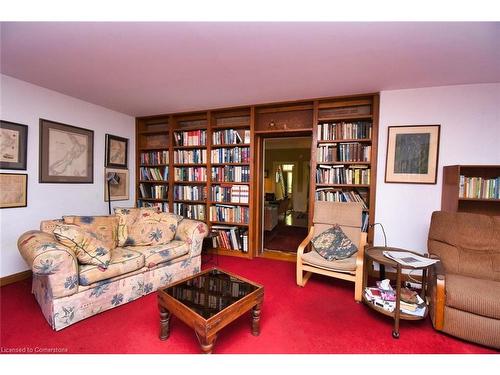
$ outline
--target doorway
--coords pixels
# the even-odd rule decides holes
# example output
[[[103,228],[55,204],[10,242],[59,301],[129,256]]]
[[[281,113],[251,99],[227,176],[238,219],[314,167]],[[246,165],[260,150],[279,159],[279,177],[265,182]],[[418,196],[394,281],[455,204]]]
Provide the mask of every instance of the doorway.
[[[263,255],[279,255],[280,253],[284,256],[293,257],[299,245],[307,235],[308,227],[308,218],[310,174],[311,137],[297,136],[298,137],[275,138],[268,138],[264,139],[262,155],[263,181],[261,202],[262,222],[262,249]]]

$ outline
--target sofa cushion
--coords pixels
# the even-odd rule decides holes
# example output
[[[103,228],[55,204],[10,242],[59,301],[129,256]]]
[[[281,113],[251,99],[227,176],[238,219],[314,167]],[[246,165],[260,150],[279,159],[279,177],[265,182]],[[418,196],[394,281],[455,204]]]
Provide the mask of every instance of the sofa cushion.
[[[50,220],[45,220],[41,221],[40,226],[40,231],[50,234],[53,234],[53,232],[57,225],[64,224],[64,221],[61,219],[54,219]]]
[[[113,277],[131,272],[141,268],[144,266],[144,257],[141,253],[127,249],[118,247],[110,251],[111,255],[111,261],[106,269],[93,265],[80,265],[79,270],[79,284],[84,286],[92,284],[96,282],[109,279]]]
[[[348,258],[339,260],[335,260],[329,261],[324,258],[315,251],[310,251],[303,254],[302,259],[303,263],[308,264],[328,270],[342,272],[351,273],[355,272],[356,268],[356,254],[355,254]]]
[[[125,247],[125,249],[129,249],[140,253],[144,255],[145,259],[145,264],[148,268],[152,268],[162,263],[164,263],[182,256],[189,252],[190,246],[187,242],[175,240],[165,244],[157,245],[141,246]]]
[[[103,242],[110,249],[114,249],[117,245],[117,238],[118,218],[112,214],[111,216],[63,216],[64,223],[77,225],[97,235],[97,238]]]
[[[454,274],[447,274],[445,279],[446,295],[446,305],[454,308],[460,310],[491,318],[500,319],[500,282],[496,281],[480,279]]]
[[[344,259],[348,258],[358,250],[356,246],[352,242],[343,232],[339,225],[334,225],[334,226],[318,235],[313,238],[311,242],[315,251],[328,261]]]
[[[119,220],[118,231],[118,246],[125,246],[158,245],[168,243],[174,238],[178,223],[183,217],[169,213],[159,212],[154,210],[141,208],[127,209],[114,209]]]
[[[60,243],[74,251],[80,263],[85,264],[89,264],[98,266],[102,268],[107,268],[111,258],[110,249],[101,241],[97,238],[95,234],[84,229],[76,225],[64,224],[56,226],[53,233],[55,237]]]

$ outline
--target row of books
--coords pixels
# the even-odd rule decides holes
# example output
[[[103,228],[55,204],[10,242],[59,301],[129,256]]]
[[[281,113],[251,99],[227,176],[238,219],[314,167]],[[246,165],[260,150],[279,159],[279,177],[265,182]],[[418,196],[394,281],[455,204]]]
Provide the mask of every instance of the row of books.
[[[217,185],[211,187],[211,200],[216,202],[233,203],[249,203],[249,186],[245,185],[233,185],[231,186]]]
[[[323,144],[318,144],[317,157],[318,162],[352,161],[357,162],[369,162],[371,154],[371,146],[362,144],[357,142],[350,143],[340,144],[335,143]]]
[[[222,166],[220,167],[212,167],[212,181],[219,182],[250,182],[250,166]]]
[[[162,151],[148,152],[141,152],[140,157],[140,161],[142,165],[149,165],[168,164],[169,162],[169,152],[166,150]]]
[[[233,148],[221,148],[215,149],[211,151],[211,163],[249,163],[250,157],[250,147],[235,147]]]
[[[368,232],[369,222],[369,215],[368,211],[363,211],[362,214],[362,220],[361,231],[364,232]]]
[[[316,189],[315,196],[316,201],[342,202],[357,202],[361,203],[364,210],[368,209],[366,202],[368,196],[367,191],[363,192],[363,197],[359,192],[352,190],[347,191],[330,188],[320,188]]]
[[[318,165],[316,172],[316,182],[320,184],[370,184],[370,169],[366,166],[357,166],[355,165],[347,167],[340,165],[336,166],[324,165]]]
[[[197,220],[204,221],[206,217],[205,211],[206,209],[205,205],[198,204],[174,203],[173,206],[173,211],[175,214],[183,216],[187,218]]]
[[[357,121],[355,122],[345,122],[325,123],[321,123],[317,125],[317,136],[318,140],[331,140],[354,139],[371,139],[372,133],[372,123],[368,121]]]
[[[207,180],[206,167],[175,167],[174,170],[174,181],[184,181],[203,182]]]
[[[205,308],[220,310],[228,306],[233,302],[229,299],[207,293],[200,290],[194,290],[180,286],[173,287],[171,292],[174,298],[178,299],[176,300],[186,301],[199,306]]]
[[[468,177],[461,175],[459,183],[459,197],[462,198],[489,199],[500,199],[500,177],[492,178],[472,177]]]
[[[206,163],[207,159],[207,149],[194,149],[190,150],[174,150],[174,163],[179,164],[184,164],[193,163],[197,164]]]
[[[169,168],[165,167],[166,168],[150,167],[140,167],[140,180],[153,181],[168,181],[168,172]]]
[[[219,130],[212,133],[212,139],[213,145],[230,144],[242,144],[240,143],[249,144],[250,142],[250,130],[240,130],[240,131],[232,129],[227,129],[223,130]]]
[[[161,211],[165,212],[169,212],[169,207],[167,202],[149,202],[139,199],[137,203],[137,207],[142,208],[140,207],[145,207],[147,208],[152,207],[156,207]]]
[[[145,184],[141,183],[139,186],[140,193],[142,198],[163,199],[167,199],[168,195],[168,186],[164,185],[157,185]]]
[[[175,185],[173,190],[174,196],[174,200],[189,200],[202,201],[206,200],[207,194],[206,186],[179,185]]]
[[[210,221],[224,222],[244,224],[249,224],[249,207],[242,206],[220,205],[218,204],[210,207]]]
[[[244,252],[248,252],[248,230],[234,226],[233,227],[223,226],[212,226],[212,233],[217,235],[211,238],[213,242],[212,244],[214,248],[221,248],[229,250],[238,250]]]
[[[207,130],[192,130],[190,131],[178,131],[174,132],[174,141],[176,146],[202,146],[206,145],[206,140]]]

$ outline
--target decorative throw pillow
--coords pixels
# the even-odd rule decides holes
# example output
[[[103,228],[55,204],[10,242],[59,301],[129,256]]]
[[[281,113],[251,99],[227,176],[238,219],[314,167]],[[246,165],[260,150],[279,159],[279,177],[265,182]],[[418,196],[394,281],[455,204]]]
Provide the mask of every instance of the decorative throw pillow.
[[[96,234],[97,238],[103,242],[110,250],[116,248],[117,242],[117,238],[118,218],[113,215],[109,216],[63,216],[64,223],[77,225],[92,233]]]
[[[342,230],[339,225],[335,225],[312,239],[313,248],[324,258],[329,261],[344,259],[348,258],[358,251],[357,247],[352,242],[345,234]]]
[[[62,224],[61,225],[57,225],[53,232],[54,236],[60,243],[74,251],[80,263],[85,264],[92,264],[106,269],[110,263],[111,257],[110,249],[101,241],[97,237],[94,233],[88,231],[83,228],[76,225]]]
[[[157,212],[155,210],[139,208],[133,209],[116,209],[115,212],[119,219],[118,232],[118,246],[125,246],[159,245],[168,243],[174,238],[178,223],[183,217],[171,213]]]

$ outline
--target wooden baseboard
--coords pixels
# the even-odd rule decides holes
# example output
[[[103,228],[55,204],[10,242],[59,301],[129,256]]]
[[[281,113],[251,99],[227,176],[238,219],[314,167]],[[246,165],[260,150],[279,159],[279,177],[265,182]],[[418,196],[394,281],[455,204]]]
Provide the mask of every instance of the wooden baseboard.
[[[289,253],[280,251],[264,249],[263,253],[258,255],[260,256],[259,257],[270,259],[279,260],[283,261],[296,262],[297,254],[295,253]]]
[[[0,278],[0,287],[20,281],[31,278],[32,276],[32,272],[31,270],[28,270],[24,271],[7,276]]]

